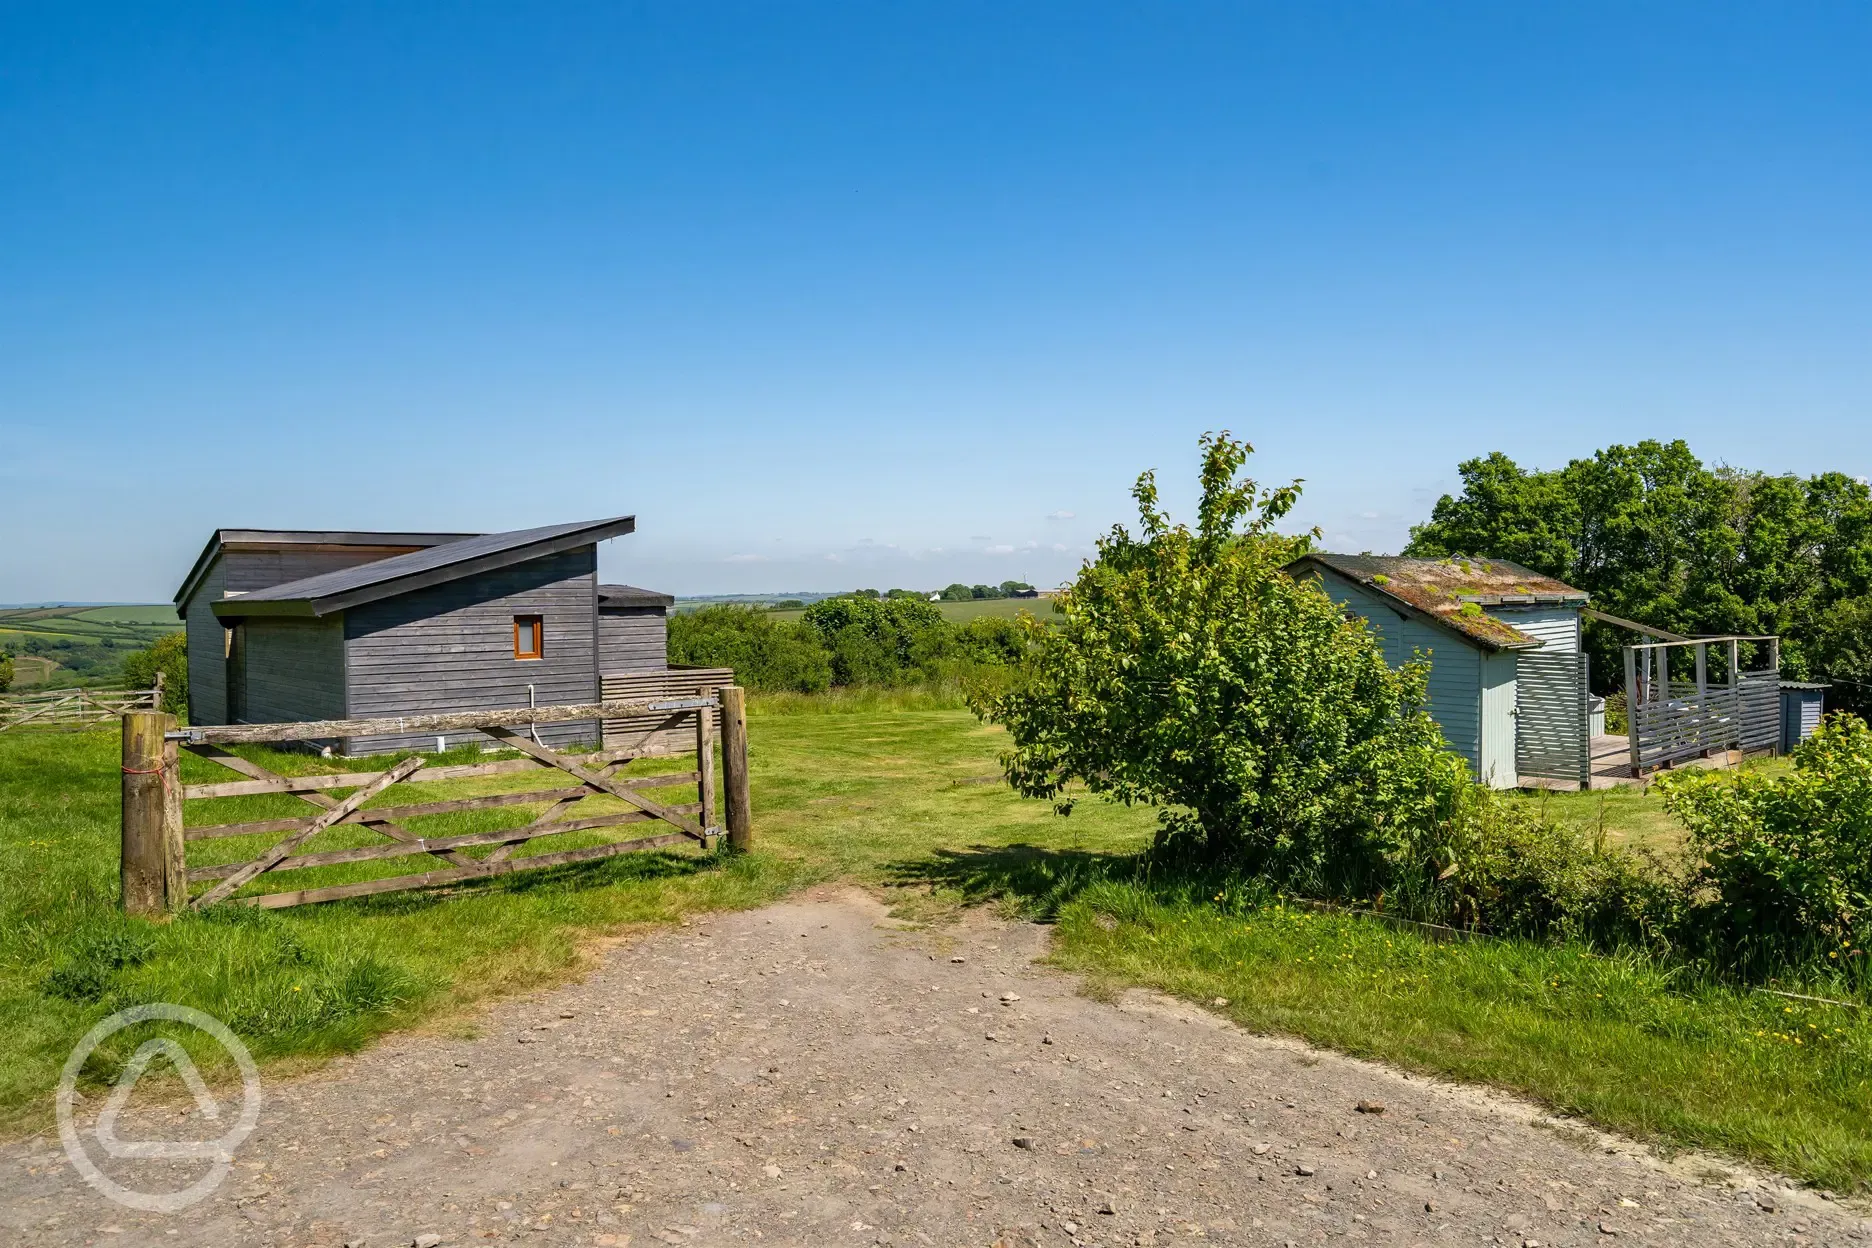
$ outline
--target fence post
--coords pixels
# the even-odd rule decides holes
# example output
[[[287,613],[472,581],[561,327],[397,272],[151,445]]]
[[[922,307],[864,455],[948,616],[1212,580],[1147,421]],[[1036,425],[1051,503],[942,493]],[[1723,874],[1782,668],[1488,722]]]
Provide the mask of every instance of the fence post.
[[[709,707],[701,707],[696,712],[696,749],[700,822],[706,834],[714,835],[719,826],[716,793],[715,739],[714,724]],[[715,695],[715,691],[704,689],[703,696]]]
[[[176,743],[164,738],[177,725],[173,716],[151,711],[125,712],[122,721],[122,763],[121,890],[124,913],[137,916],[157,916],[181,905],[187,900],[183,869],[182,803]]]
[[[748,767],[748,752],[745,690],[737,686],[725,686],[716,691],[721,702],[722,751],[729,845],[736,850],[749,850],[752,845],[753,835]]]

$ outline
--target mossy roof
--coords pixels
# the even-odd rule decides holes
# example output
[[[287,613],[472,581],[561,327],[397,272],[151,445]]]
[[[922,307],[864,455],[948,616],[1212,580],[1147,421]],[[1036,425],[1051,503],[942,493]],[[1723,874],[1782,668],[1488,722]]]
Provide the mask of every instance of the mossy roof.
[[[1297,573],[1310,564],[1325,568],[1399,603],[1489,650],[1512,650],[1537,648],[1543,643],[1490,612],[1485,608],[1551,605],[1582,607],[1590,598],[1585,592],[1505,560],[1480,558],[1418,559],[1394,556],[1346,555],[1317,552],[1302,557],[1292,567]]]

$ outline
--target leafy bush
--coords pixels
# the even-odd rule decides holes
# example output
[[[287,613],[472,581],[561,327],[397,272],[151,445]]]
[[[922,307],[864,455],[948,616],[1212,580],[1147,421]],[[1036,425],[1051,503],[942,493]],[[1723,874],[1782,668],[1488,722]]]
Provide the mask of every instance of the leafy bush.
[[[1814,666],[1818,675],[1835,684],[1826,694],[1829,705],[1861,714],[1872,714],[1872,594],[1837,602],[1823,613],[1817,625],[1813,649]]]
[[[732,667],[743,684],[757,691],[821,692],[830,686],[832,662],[814,633],[795,623],[775,620],[756,608],[732,605],[720,605],[672,615],[668,624],[668,651],[671,662],[694,665]]]
[[[1645,946],[1657,949],[1671,945],[1684,890],[1660,864],[1612,847],[1577,830],[1551,822],[1476,785],[1442,829],[1441,851],[1448,863],[1433,877],[1400,878],[1401,908],[1415,917],[1479,926],[1495,934],[1556,941],[1572,940],[1602,947]]]
[[[1818,958],[1832,962],[1860,956],[1872,932],[1872,729],[1856,716],[1835,714],[1794,752],[1795,770],[1782,776],[1689,770],[1666,774],[1659,782],[1667,808],[1681,820],[1700,859],[1687,930],[1726,961],[1762,969]]]
[[[949,647],[951,629],[936,606],[921,597],[875,598],[847,596],[822,600],[808,608],[801,621],[831,653],[833,683],[841,685],[892,684],[919,676],[931,662],[944,657]]]
[[[12,654],[0,650],[0,692],[6,692],[11,686],[15,672]]]
[[[152,687],[159,672],[164,676],[163,710],[178,715],[186,711],[188,696],[188,676],[186,635],[180,631],[160,637],[149,648],[131,651],[122,661],[122,672],[126,687],[145,689]]]
[[[1141,537],[1115,527],[1055,609],[1063,619],[1056,628],[1025,621],[1031,653],[1021,683],[977,703],[980,715],[1007,728],[1015,748],[1004,760],[1010,782],[1024,795],[1063,799],[1074,784],[1115,800],[1163,807],[1163,841],[1182,844],[1203,861],[1229,861],[1301,890],[1332,893],[1381,888],[1392,878],[1421,876],[1439,849],[1441,832],[1469,788],[1464,761],[1448,752],[1439,730],[1422,709],[1428,668],[1418,663],[1393,671],[1362,624],[1351,622],[1314,583],[1294,581],[1284,570],[1307,544],[1274,531],[1300,495],[1298,484],[1266,490],[1237,475],[1252,448],[1225,435],[1205,436],[1197,529],[1174,523],[1160,508],[1153,474],[1143,474],[1132,491],[1140,510]]]

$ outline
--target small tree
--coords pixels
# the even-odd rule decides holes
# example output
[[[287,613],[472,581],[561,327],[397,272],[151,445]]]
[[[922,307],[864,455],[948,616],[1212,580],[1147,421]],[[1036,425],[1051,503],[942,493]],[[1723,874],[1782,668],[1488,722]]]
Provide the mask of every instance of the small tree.
[[[0,650],[0,693],[9,690],[14,677],[14,666],[12,654]]]
[[[1419,879],[1436,873],[1437,834],[1468,787],[1464,768],[1422,709],[1427,668],[1390,669],[1362,623],[1349,619],[1314,583],[1294,581],[1283,569],[1306,548],[1306,539],[1283,536],[1274,528],[1299,498],[1299,483],[1266,490],[1238,474],[1252,448],[1223,434],[1204,437],[1197,528],[1176,524],[1161,510],[1153,473],[1141,475],[1132,492],[1140,510],[1140,535],[1115,526],[1058,604],[1054,627],[1029,619],[1025,678],[1010,691],[981,699],[977,712],[1008,729],[1014,748],[1003,760],[1010,783],[1024,795],[1056,799],[1067,812],[1075,784],[1119,802],[1159,805],[1165,839],[1193,841],[1207,858],[1232,861],[1297,886],[1330,890],[1379,886],[1404,871]]]
[[[182,631],[163,635],[147,648],[130,652],[122,660],[122,674],[127,687],[146,689],[154,685],[158,672],[162,674],[164,692],[162,710],[179,715],[186,712],[188,693],[188,676],[186,636]]]

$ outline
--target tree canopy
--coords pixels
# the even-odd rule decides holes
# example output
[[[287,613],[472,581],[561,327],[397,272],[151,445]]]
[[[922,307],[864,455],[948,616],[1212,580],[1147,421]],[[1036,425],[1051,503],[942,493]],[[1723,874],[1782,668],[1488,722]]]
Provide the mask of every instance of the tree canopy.
[[[1833,609],[1872,593],[1872,492],[1864,482],[1834,471],[1805,478],[1703,464],[1685,442],[1646,440],[1631,446],[1612,446],[1553,470],[1526,470],[1500,451],[1460,464],[1463,492],[1441,497],[1427,522],[1414,529],[1406,554],[1423,557],[1488,556],[1514,561],[1588,591],[1600,610],[1685,635],[1712,634],[1777,634],[1784,637],[1783,670],[1793,677],[1825,677],[1827,656],[1849,648],[1833,631],[1856,614]],[[1591,640],[1597,684],[1616,680],[1618,638],[1596,625]]]

